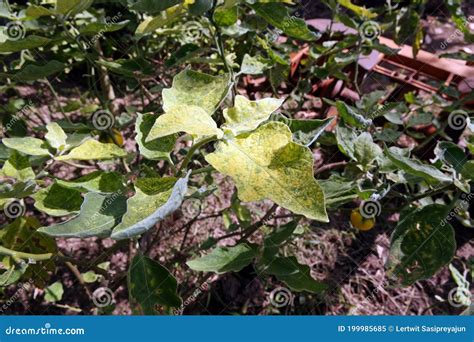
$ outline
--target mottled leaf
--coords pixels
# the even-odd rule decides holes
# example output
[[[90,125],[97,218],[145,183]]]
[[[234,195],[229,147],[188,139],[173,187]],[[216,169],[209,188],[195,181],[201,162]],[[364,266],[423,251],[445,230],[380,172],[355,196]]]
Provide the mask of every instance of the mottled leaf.
[[[200,107],[185,105],[176,105],[157,118],[146,139],[146,143],[155,139],[171,135],[180,132],[186,132],[186,133],[198,136],[216,136],[220,139],[223,135],[223,132],[218,128],[216,123],[206,111]]]
[[[114,144],[108,143],[102,143],[98,141],[90,139],[86,141],[79,146],[71,150],[67,155],[56,157],[56,160],[104,160],[118,158],[126,156],[126,152],[121,148]]]
[[[175,76],[171,88],[163,90],[163,108],[166,113],[173,107],[181,105],[197,106],[202,108],[210,115],[212,115],[227,93],[230,80],[227,74],[217,76],[213,76],[186,69]]]
[[[47,132],[45,136],[45,138],[48,142],[50,146],[56,149],[60,150],[64,150],[66,147],[67,136],[65,132],[63,130],[57,123],[54,122],[47,125]]]
[[[154,125],[158,116],[147,114],[140,114],[139,112],[135,127],[136,137],[136,141],[138,145],[140,153],[146,158],[152,160],[159,160],[161,159],[170,160],[170,153],[174,148],[176,141],[176,135],[168,135],[165,137],[148,142],[145,141],[148,138],[150,131]]]
[[[39,191],[32,196],[31,196],[35,201],[34,207],[42,212],[52,216],[63,216],[78,212],[80,209],[83,199],[80,193],[76,190],[63,187],[56,183],[54,183],[46,188]]]
[[[111,237],[118,240],[133,237],[141,234],[153,227],[156,223],[160,221],[180,207],[186,193],[189,174],[185,177],[177,180],[172,178],[141,179],[136,185],[136,191],[135,195],[127,200],[127,212],[118,226],[114,228]]]
[[[109,193],[118,191],[124,188],[123,178],[118,172],[114,172],[95,171],[91,173],[81,177],[74,180],[68,181],[58,179],[57,182],[60,185],[64,187],[75,189],[82,192],[96,192]]]
[[[242,133],[252,131],[269,118],[271,114],[277,110],[282,104],[284,100],[282,99],[267,98],[255,101],[249,101],[245,96],[236,95],[234,107],[226,109],[223,112],[226,122],[224,128],[231,130],[234,135],[238,135]]]
[[[304,215],[309,218],[325,222],[329,221],[326,214],[324,194],[313,175],[313,158],[309,149],[293,142],[291,132],[287,126],[278,122],[272,122],[264,125],[248,135],[227,139],[218,143],[215,152],[206,156],[206,160],[221,173],[231,176],[238,187],[238,195],[241,200],[246,202],[270,199],[279,205],[296,213]]]
[[[11,177],[20,181],[35,180],[35,174],[33,170],[29,161],[28,157],[25,156],[16,151],[13,151],[8,159],[5,163],[0,171],[0,175],[7,177]]]
[[[8,147],[16,150],[25,154],[35,156],[48,156],[50,155],[47,144],[43,140],[31,137],[20,137],[18,138],[4,138],[2,141],[3,144]]]

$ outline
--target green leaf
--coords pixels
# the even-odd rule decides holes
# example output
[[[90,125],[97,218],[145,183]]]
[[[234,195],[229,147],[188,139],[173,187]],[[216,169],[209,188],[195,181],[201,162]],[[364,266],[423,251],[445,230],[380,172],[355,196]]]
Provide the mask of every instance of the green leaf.
[[[155,261],[145,256],[139,254],[132,259],[128,274],[128,282],[130,294],[140,305],[144,314],[149,315],[156,314],[158,305],[170,308],[177,308],[181,306],[182,301],[177,292],[177,282],[173,275],[164,267]]]
[[[359,128],[366,128],[372,124],[372,119],[367,119],[359,112],[357,108],[348,105],[341,101],[336,101],[336,107],[339,114],[342,118],[346,124]]]
[[[309,266],[305,265],[299,264],[297,259],[293,256],[289,257],[276,257],[265,269],[265,274],[273,275],[278,279],[283,282],[293,290],[298,292],[303,291],[307,291],[313,293],[323,292],[327,287],[326,285],[313,279],[311,276]]]
[[[116,172],[111,172],[95,171],[91,173],[71,181],[66,181],[58,179],[57,182],[60,185],[67,188],[75,189],[82,192],[93,192],[110,193],[120,191],[124,188],[123,178],[120,174]]]
[[[91,6],[94,0],[56,0],[55,12],[64,15],[72,15],[76,14],[85,10]]]
[[[3,287],[13,284],[18,282],[25,272],[29,264],[25,263],[20,263],[18,264],[14,264],[10,266],[10,267],[0,274],[0,286]]]
[[[78,212],[80,209],[83,199],[80,193],[76,190],[63,187],[56,183],[54,183],[46,188],[39,191],[31,197],[35,200],[35,208],[42,212],[52,216],[63,216]]]
[[[29,161],[28,157],[21,155],[18,151],[13,151],[8,159],[5,163],[0,171],[0,175],[7,177],[11,177],[20,181],[35,180],[35,174],[33,170]]]
[[[370,166],[375,159],[383,154],[382,149],[376,144],[373,141],[371,134],[366,132],[361,133],[356,139],[354,143],[354,156],[359,163],[366,169]]]
[[[221,173],[231,176],[236,184],[239,198],[244,202],[257,201],[264,199],[269,199],[281,206],[297,214],[304,215],[309,218],[325,222],[329,221],[326,215],[324,194],[313,175],[313,160],[311,151],[307,148],[293,142],[291,132],[287,126],[278,122],[270,122],[260,127],[252,133],[234,138],[230,138],[218,143],[215,152],[207,155],[206,160]]]
[[[386,149],[385,151],[387,155],[391,162],[401,169],[409,174],[417,176],[423,178],[427,182],[432,185],[436,185],[442,183],[447,183],[452,182],[452,178],[446,175],[433,166],[424,164],[420,161],[416,159],[412,159],[402,155],[398,148],[391,147],[390,149]]]
[[[211,116],[227,94],[230,80],[227,74],[216,76],[205,74],[186,69],[174,77],[172,87],[168,89],[164,89],[162,94],[163,98],[163,108],[166,113],[176,106],[182,105],[195,106],[201,107]]]
[[[434,151],[436,156],[444,163],[454,168],[458,172],[460,172],[467,161],[468,157],[463,150],[457,145],[451,142],[441,141],[437,145]]]
[[[3,144],[8,147],[28,155],[37,156],[49,156],[50,154],[48,150],[47,145],[44,141],[36,138],[30,137],[23,137],[19,138],[4,138],[2,141]]]
[[[351,0],[337,0],[338,3],[342,6],[352,11],[360,17],[362,18],[366,18],[371,19],[377,17],[377,14],[363,7],[352,4]]]
[[[0,53],[4,53],[17,52],[24,50],[29,50],[44,46],[50,43],[51,41],[50,39],[43,37],[34,35],[30,35],[20,40],[8,40],[0,44]]]
[[[206,111],[200,107],[187,105],[176,105],[157,118],[145,141],[148,142],[180,132],[186,132],[186,133],[198,136],[216,136],[220,139],[223,135],[223,132],[218,128],[216,123]]]
[[[223,128],[231,130],[234,135],[238,135],[242,133],[253,131],[262,123],[268,119],[282,104],[284,100],[282,99],[267,98],[255,101],[250,101],[245,96],[237,95],[235,99],[235,104],[233,108],[226,108],[223,112],[226,122]]]
[[[288,125],[293,134],[293,140],[297,143],[307,146],[312,145],[333,121],[335,119],[333,117],[329,118],[320,120],[316,119],[310,120],[301,120],[289,119]]]
[[[86,26],[80,29],[80,34],[83,35],[94,35],[98,33],[113,32],[120,30],[125,27],[127,26],[127,24],[131,21],[127,20],[124,20],[120,22],[106,22],[108,23],[95,22],[87,24]]]
[[[0,246],[19,252],[35,254],[51,255],[56,252],[56,245],[55,240],[47,236],[38,233],[37,229],[40,225],[38,220],[33,217],[20,217],[5,227],[0,230]],[[38,286],[44,287],[46,282],[49,278],[49,272],[53,272],[56,266],[54,260],[48,259],[44,261],[39,261],[35,264],[28,264],[28,268],[24,272],[23,278],[34,282]],[[8,269],[14,264],[18,262],[11,259],[11,257],[4,257],[1,261],[4,267]]]
[[[189,12],[193,15],[197,16],[201,16],[203,15],[213,7],[213,0],[194,0],[189,6]]]
[[[99,237],[105,237],[109,236],[113,228],[118,225],[122,217],[126,211],[126,198],[119,193],[114,193],[108,195],[90,192],[86,194],[78,215],[65,222],[46,227],[39,228],[38,231],[47,235],[57,237],[73,237],[84,238],[96,236]]]
[[[298,221],[292,221],[284,225],[278,226],[275,229],[272,233],[265,237],[264,242],[264,248],[263,252],[262,261],[264,265],[270,264],[274,259],[282,245],[290,238],[298,225]]]
[[[336,129],[336,137],[338,145],[339,150],[347,156],[352,159],[356,160],[354,153],[355,153],[354,146],[356,138],[357,140],[357,136],[354,131],[354,130],[347,127],[343,124],[339,123]]]
[[[160,221],[180,207],[186,193],[189,174],[185,177],[177,180],[173,178],[145,178],[136,183],[136,194],[127,200],[127,212],[118,226],[114,228],[111,237],[118,240],[133,237],[141,234],[153,227],[156,223]]]
[[[388,272],[399,285],[406,286],[410,285],[419,280],[430,278],[439,271],[439,269],[449,263],[454,256],[456,248],[456,243],[453,229],[448,220],[449,209],[443,205],[433,204],[413,211],[400,221],[392,235],[391,240],[390,254],[387,264]]]
[[[462,176],[470,181],[473,181],[474,179],[474,161],[472,160],[470,160],[465,163],[461,171]]]
[[[57,160],[104,160],[125,157],[127,154],[123,149],[114,144],[108,143],[102,143],[95,140],[89,139],[83,143],[79,146],[71,150],[68,155],[61,156],[54,158]]]
[[[137,27],[136,32],[137,35],[141,35],[154,32],[156,30],[164,26],[172,24],[176,20],[185,13],[185,8],[181,5],[169,8],[165,11],[154,17],[147,18]]]
[[[308,41],[314,41],[318,36],[310,30],[303,19],[297,18],[289,15],[288,9],[283,4],[272,2],[274,3],[256,3],[250,6],[256,13],[271,25],[281,30],[290,37],[297,39]]]
[[[55,60],[51,60],[45,63],[28,63],[23,66],[19,71],[12,75],[7,75],[7,77],[11,77],[17,81],[24,82],[39,80],[60,72],[64,70],[67,65]]]
[[[149,142],[144,142],[148,137],[151,130],[155,123],[158,116],[147,114],[142,114],[138,113],[138,115],[135,127],[136,137],[135,139],[138,145],[140,153],[146,158],[152,160],[159,160],[161,159],[170,160],[170,153],[174,148],[176,141],[176,135],[169,135],[160,139],[156,139]]]
[[[32,18],[36,18],[44,16],[51,16],[55,14],[54,12],[45,7],[36,5],[30,5],[25,11],[25,15],[28,17]]]
[[[53,303],[57,302],[61,300],[64,293],[63,284],[59,281],[58,281],[48,286],[45,290],[45,295],[44,299],[48,302]]]
[[[51,123],[46,126],[47,130],[45,137],[51,147],[61,151],[65,149],[67,144],[66,142],[67,140],[67,136],[65,132],[63,130],[57,123],[53,122],[54,123]]]
[[[154,15],[160,13],[160,12],[178,4],[182,3],[182,0],[162,0],[158,1],[154,0],[139,0],[131,5],[131,9],[141,12],[146,12],[147,14]]]
[[[217,247],[208,254],[204,256],[187,262],[187,264],[193,271],[208,272],[213,272],[219,274],[230,272],[238,272],[246,266],[250,264],[257,254],[257,249],[244,243],[231,247]]]
[[[238,8],[237,6],[226,8],[222,6],[219,7],[215,9],[213,16],[214,16],[214,20],[218,26],[229,26],[233,25],[237,22],[238,18]]]
[[[16,198],[17,199],[26,197],[34,193],[36,187],[36,183],[31,180],[25,181],[27,182],[17,181],[12,185],[8,183],[0,184],[0,199]]]

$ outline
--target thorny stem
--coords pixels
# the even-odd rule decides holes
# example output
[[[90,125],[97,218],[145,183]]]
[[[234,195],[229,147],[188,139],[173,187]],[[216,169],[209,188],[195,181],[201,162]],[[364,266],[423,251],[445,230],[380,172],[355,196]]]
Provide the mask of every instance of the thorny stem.
[[[411,197],[406,199],[408,203],[409,202],[413,202],[418,200],[429,196],[433,196],[453,189],[454,187],[454,185],[452,183],[441,188],[431,191],[420,194],[416,196]]]

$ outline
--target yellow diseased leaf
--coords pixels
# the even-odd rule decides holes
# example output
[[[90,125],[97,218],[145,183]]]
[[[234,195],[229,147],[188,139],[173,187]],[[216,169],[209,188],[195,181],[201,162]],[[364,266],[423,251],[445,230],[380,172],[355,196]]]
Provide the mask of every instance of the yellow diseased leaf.
[[[87,140],[79,146],[71,150],[69,154],[55,158],[57,160],[104,160],[117,158],[126,156],[126,152],[115,144],[107,143],[102,143],[98,141],[90,139],[92,140]]]
[[[183,105],[179,105],[171,108],[169,111],[157,118],[155,123],[149,133],[146,142],[162,137],[180,132],[184,132],[199,136],[212,136],[216,135],[218,138],[222,138],[223,133],[217,126],[216,122],[200,107]]]
[[[227,93],[230,82],[228,74],[214,76],[186,69],[174,77],[171,89],[164,89],[162,93],[163,99],[163,110],[167,112],[176,106],[182,105],[197,106],[202,108],[208,115],[212,115]]]
[[[313,176],[313,162],[312,155],[309,149],[292,141],[292,135],[290,129],[281,122],[270,122],[260,127],[252,133],[219,142],[215,152],[206,156],[206,160],[221,173],[231,176],[237,185],[239,198],[243,201],[258,201],[264,199],[269,199],[281,206],[294,212],[319,221],[328,222],[325,206],[325,200],[323,191]]]
[[[249,101],[246,97],[238,95],[235,99],[235,105],[233,108],[225,109],[224,114],[226,121],[225,127],[229,129],[236,135],[246,132],[252,131],[257,128],[260,124],[268,119],[272,113],[276,111],[282,104],[284,100],[280,99],[268,98],[255,101]]]

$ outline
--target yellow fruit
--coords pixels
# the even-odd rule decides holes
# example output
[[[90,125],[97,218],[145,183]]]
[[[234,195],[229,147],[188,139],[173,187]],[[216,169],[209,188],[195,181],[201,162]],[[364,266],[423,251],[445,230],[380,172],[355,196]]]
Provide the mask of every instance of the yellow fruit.
[[[352,227],[353,226],[361,231],[367,231],[373,228],[375,224],[375,219],[373,218],[364,218],[360,213],[358,209],[356,209],[351,212],[350,220],[351,220]]]

